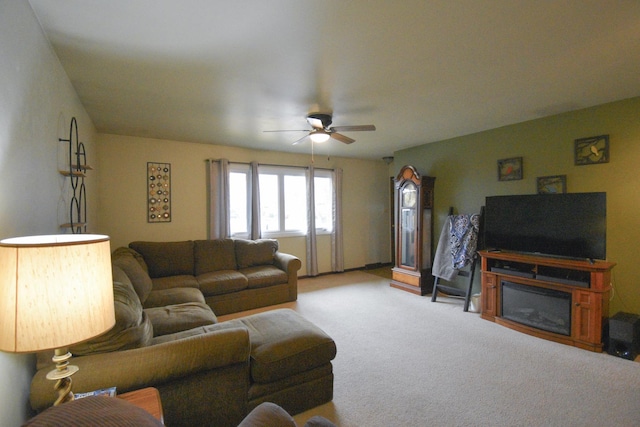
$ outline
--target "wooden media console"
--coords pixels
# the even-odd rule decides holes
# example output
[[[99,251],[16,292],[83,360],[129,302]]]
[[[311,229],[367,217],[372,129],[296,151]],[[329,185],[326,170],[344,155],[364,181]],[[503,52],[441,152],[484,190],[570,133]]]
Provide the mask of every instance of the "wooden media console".
[[[611,289],[611,271],[616,263],[602,261],[574,260],[523,254],[501,251],[479,251],[482,261],[481,268],[482,304],[481,317],[518,331],[542,338],[597,352],[603,351],[603,333],[605,324],[609,316],[609,301]],[[503,289],[504,285],[516,288],[531,288],[535,293],[555,295],[564,295],[567,308],[566,318],[571,323],[566,325],[566,333],[560,333],[549,328],[540,328],[531,323],[517,321],[503,316]],[[519,308],[519,310],[528,314],[532,309]]]

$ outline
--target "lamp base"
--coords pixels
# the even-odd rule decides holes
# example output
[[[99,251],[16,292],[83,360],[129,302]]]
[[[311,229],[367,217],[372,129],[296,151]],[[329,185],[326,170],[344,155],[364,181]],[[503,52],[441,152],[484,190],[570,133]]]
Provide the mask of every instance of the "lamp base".
[[[69,365],[69,360],[73,355],[65,349],[56,349],[52,361],[56,364],[56,368],[45,375],[47,379],[56,381],[54,388],[57,392],[58,396],[53,406],[57,406],[63,403],[74,400],[74,396],[71,388],[72,382],[70,377],[80,369],[74,365]]]

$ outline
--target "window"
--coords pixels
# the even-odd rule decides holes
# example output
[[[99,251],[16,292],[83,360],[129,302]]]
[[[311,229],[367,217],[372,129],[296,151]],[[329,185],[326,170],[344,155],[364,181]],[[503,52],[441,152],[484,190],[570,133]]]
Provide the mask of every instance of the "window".
[[[307,191],[305,170],[299,168],[269,167],[260,167],[259,175],[261,228],[263,235],[305,234],[307,227]]]
[[[263,237],[275,237],[289,235],[305,235],[307,228],[307,193],[306,170],[302,168],[298,168],[275,166],[260,166],[259,171],[260,217],[261,230]],[[249,235],[250,225],[251,182],[249,165],[241,164],[231,164],[229,181],[230,191],[230,223],[232,236],[245,238]],[[316,170],[314,182],[315,188],[315,213],[316,229],[318,233],[328,233],[332,231],[333,217],[333,184],[331,171],[325,170]]]
[[[333,229],[333,181],[331,171],[323,170],[320,171],[316,170],[315,173],[314,183],[315,197],[315,225],[318,233],[330,233]]]
[[[249,176],[249,165],[235,164],[229,165],[229,186],[230,198],[229,202],[230,208],[229,218],[231,235],[234,236],[247,238],[249,234],[249,205],[249,187],[250,183]]]
[[[278,175],[272,174],[260,174],[259,178],[260,192],[260,211],[261,227],[262,231],[278,231],[280,228],[280,204]]]

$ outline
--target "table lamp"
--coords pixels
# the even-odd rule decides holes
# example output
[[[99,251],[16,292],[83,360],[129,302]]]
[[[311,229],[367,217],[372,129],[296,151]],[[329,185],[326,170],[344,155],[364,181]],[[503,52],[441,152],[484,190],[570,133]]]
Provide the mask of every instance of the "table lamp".
[[[108,331],[115,323],[112,276],[109,237],[104,235],[75,234],[20,237],[0,240],[0,350],[17,353],[29,353],[55,349],[53,360],[57,367],[46,376],[51,380],[55,380],[55,389],[59,392],[54,406],[73,399],[70,376],[78,371],[78,367],[68,364],[71,356],[67,348]]]

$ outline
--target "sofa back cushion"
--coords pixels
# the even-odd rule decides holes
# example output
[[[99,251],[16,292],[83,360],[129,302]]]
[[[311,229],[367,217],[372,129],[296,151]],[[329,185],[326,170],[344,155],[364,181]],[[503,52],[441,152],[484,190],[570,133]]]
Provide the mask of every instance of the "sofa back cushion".
[[[115,316],[116,321],[114,327],[102,335],[80,344],[71,347],[70,352],[77,356],[136,348],[148,345],[153,337],[153,329],[151,323],[144,312],[139,299],[130,281],[122,270],[114,265],[113,270],[114,280],[113,284]]]
[[[275,254],[278,249],[278,244],[277,240],[271,239],[246,240],[242,239],[236,239],[235,242],[236,258],[239,269],[262,265],[268,265],[273,264]]]
[[[140,255],[135,251],[129,248],[122,247],[115,250],[112,254],[112,265],[118,267],[126,274],[141,302],[143,306],[147,298],[153,287],[152,281],[146,269],[146,264]],[[114,279],[114,281],[122,281]]]
[[[147,242],[138,241],[129,243],[129,247],[142,255],[147,265],[150,277],[154,278],[178,275],[194,275],[194,245],[193,241],[168,242]]]
[[[195,276],[211,272],[225,270],[237,270],[236,257],[234,243],[233,239],[215,239],[213,240],[198,240],[194,241],[194,250]]]

